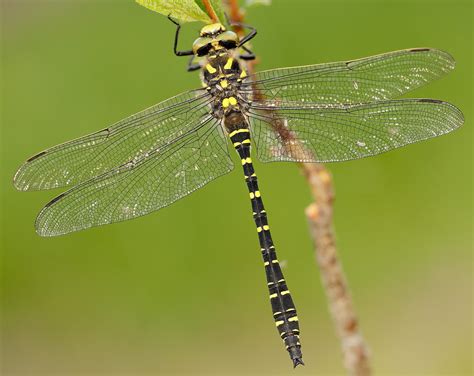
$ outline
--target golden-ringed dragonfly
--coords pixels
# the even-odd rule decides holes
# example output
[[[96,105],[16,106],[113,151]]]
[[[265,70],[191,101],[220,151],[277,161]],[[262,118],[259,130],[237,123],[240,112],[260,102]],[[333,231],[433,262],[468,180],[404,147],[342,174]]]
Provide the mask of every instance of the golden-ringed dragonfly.
[[[228,151],[228,138],[239,155],[248,190],[262,254],[275,324],[294,365],[303,364],[296,309],[278,261],[251,156],[251,145],[255,144],[259,161],[327,162],[346,161],[374,155],[453,131],[463,124],[463,116],[460,110],[446,102],[430,99],[393,99],[444,75],[454,68],[455,62],[448,53],[429,48],[408,49],[350,61],[268,70],[249,75],[243,67],[242,60],[255,58],[253,53],[243,45],[256,35],[256,30],[248,25],[240,25],[250,31],[243,39],[220,23],[204,26],[190,51],[177,51],[180,26],[175,22],[177,28],[174,43],[174,53],[179,56],[191,56],[188,71],[200,69],[203,87],[177,95],[99,131],[48,149],[28,159],[14,176],[14,186],[21,191],[43,190],[68,186],[72,187],[49,202],[38,215],[35,226],[39,235],[49,237],[139,217],[164,207],[189,194],[218,177],[230,172],[234,167]]]

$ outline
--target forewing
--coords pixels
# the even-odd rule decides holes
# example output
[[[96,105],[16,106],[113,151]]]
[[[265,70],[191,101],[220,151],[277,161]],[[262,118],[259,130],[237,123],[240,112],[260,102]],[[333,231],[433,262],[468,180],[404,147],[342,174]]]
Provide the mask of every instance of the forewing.
[[[131,160],[160,147],[178,136],[187,132],[195,126],[203,116],[209,112],[208,103],[210,99],[209,95],[201,90],[195,90],[178,95],[129,117],[105,129],[48,149],[32,157],[23,164],[17,172],[14,179],[14,186],[21,191],[50,189],[79,183],[100,175]]]
[[[168,205],[199,188],[214,179],[232,170],[233,165],[228,153],[226,139],[219,124],[209,116],[204,119],[196,129],[185,134],[163,147],[79,185],[52,200],[40,213],[36,222],[36,230],[40,236],[54,236],[114,222],[122,221],[144,215]]]
[[[332,162],[356,159],[378,154],[412,143],[451,132],[461,126],[464,120],[461,111],[449,103],[428,99],[406,99],[351,105],[317,105],[313,104],[304,106],[298,103],[275,110],[270,106],[266,108],[255,106],[250,110],[252,136],[256,145],[258,158],[264,162],[275,161]]]
[[[448,53],[435,49],[419,48],[415,49],[397,51],[351,61],[322,64],[269,70],[256,73],[242,84],[242,90],[251,93],[254,101],[263,103],[267,100],[277,100],[283,102],[310,102],[320,104],[339,104],[362,103],[392,99],[421,86],[446,74],[454,68],[456,62]]]

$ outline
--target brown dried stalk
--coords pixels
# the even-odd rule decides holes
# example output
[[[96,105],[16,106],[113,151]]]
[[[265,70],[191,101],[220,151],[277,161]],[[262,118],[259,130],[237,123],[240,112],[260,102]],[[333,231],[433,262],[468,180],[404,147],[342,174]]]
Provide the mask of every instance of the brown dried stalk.
[[[333,209],[334,193],[331,174],[322,164],[302,164],[302,168],[305,174],[315,201],[306,208],[306,214],[315,249],[315,256],[321,272],[321,277],[328,301],[329,308],[340,340],[344,359],[344,365],[350,375],[359,376],[370,376],[369,352],[358,326],[358,323],[346,279],[338,256],[333,228]]]
[[[334,191],[330,172],[321,163],[300,163],[301,168],[310,187],[314,202],[306,208],[306,214],[315,249],[315,257],[321,272],[321,277],[328,301],[329,309],[336,327],[336,331],[340,339],[344,361],[344,365],[350,376],[367,376],[371,374],[368,348],[360,332],[357,319],[346,279],[337,252],[333,227],[333,213]],[[271,114],[273,128],[291,148],[287,150],[294,159],[300,160],[307,159],[308,152],[304,147],[284,125],[282,120]],[[242,23],[244,18],[238,4],[238,0],[227,0],[226,4],[230,14],[230,22]],[[256,60],[247,62],[247,69],[250,74],[255,73],[255,65],[259,62]],[[240,34],[244,31],[240,28],[235,29]]]
[[[218,22],[218,18],[212,6],[209,1],[210,0],[203,0],[203,4],[206,10],[206,12],[209,16],[213,23]]]

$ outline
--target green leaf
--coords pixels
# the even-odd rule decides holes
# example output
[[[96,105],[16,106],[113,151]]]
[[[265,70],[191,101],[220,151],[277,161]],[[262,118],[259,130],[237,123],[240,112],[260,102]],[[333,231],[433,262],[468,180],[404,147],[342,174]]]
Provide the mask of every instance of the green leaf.
[[[206,23],[210,22],[209,16],[198,6],[194,0],[136,0],[137,3],[153,11],[157,12],[166,16],[170,15],[174,19],[183,22],[187,22],[200,21]]]
[[[222,0],[209,0],[210,4],[214,11],[218,19],[217,22],[223,23],[224,25],[226,20],[222,4]],[[207,14],[206,9],[202,0],[195,0],[198,6]]]

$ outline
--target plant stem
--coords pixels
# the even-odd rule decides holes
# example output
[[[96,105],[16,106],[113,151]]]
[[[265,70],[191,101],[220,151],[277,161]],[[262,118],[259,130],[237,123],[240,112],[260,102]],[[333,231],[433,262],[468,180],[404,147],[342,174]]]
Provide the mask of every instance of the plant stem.
[[[306,215],[308,220],[310,232],[315,248],[315,257],[321,272],[321,277],[328,301],[329,309],[333,319],[341,344],[344,365],[349,375],[360,376],[366,376],[370,375],[369,351],[358,327],[358,323],[346,279],[338,256],[333,228],[333,210],[334,194],[331,175],[323,164],[301,164],[315,201],[306,208]]]
[[[328,301],[329,310],[332,316],[341,344],[345,367],[351,376],[367,376],[371,374],[369,359],[369,350],[359,329],[358,322],[347,283],[337,251],[333,227],[333,216],[334,190],[330,173],[321,163],[301,163],[300,165],[310,188],[314,201],[306,209],[306,214],[312,239],[313,239],[315,258],[321,272],[321,277]],[[298,141],[288,129],[284,127],[282,119],[273,116],[273,129],[284,139],[293,141],[293,145]],[[237,0],[225,0],[229,12],[231,22],[243,22],[244,17]],[[298,143],[298,147],[292,147],[291,152],[294,159],[304,159],[297,156],[308,155],[302,144]],[[254,72],[258,60],[247,61],[246,68],[251,76]],[[243,30],[240,28],[235,28],[241,37]]]
[[[203,0],[203,4],[206,10],[206,12],[211,19],[213,23],[217,23],[218,22],[218,18],[212,6],[209,1],[210,0]]]

